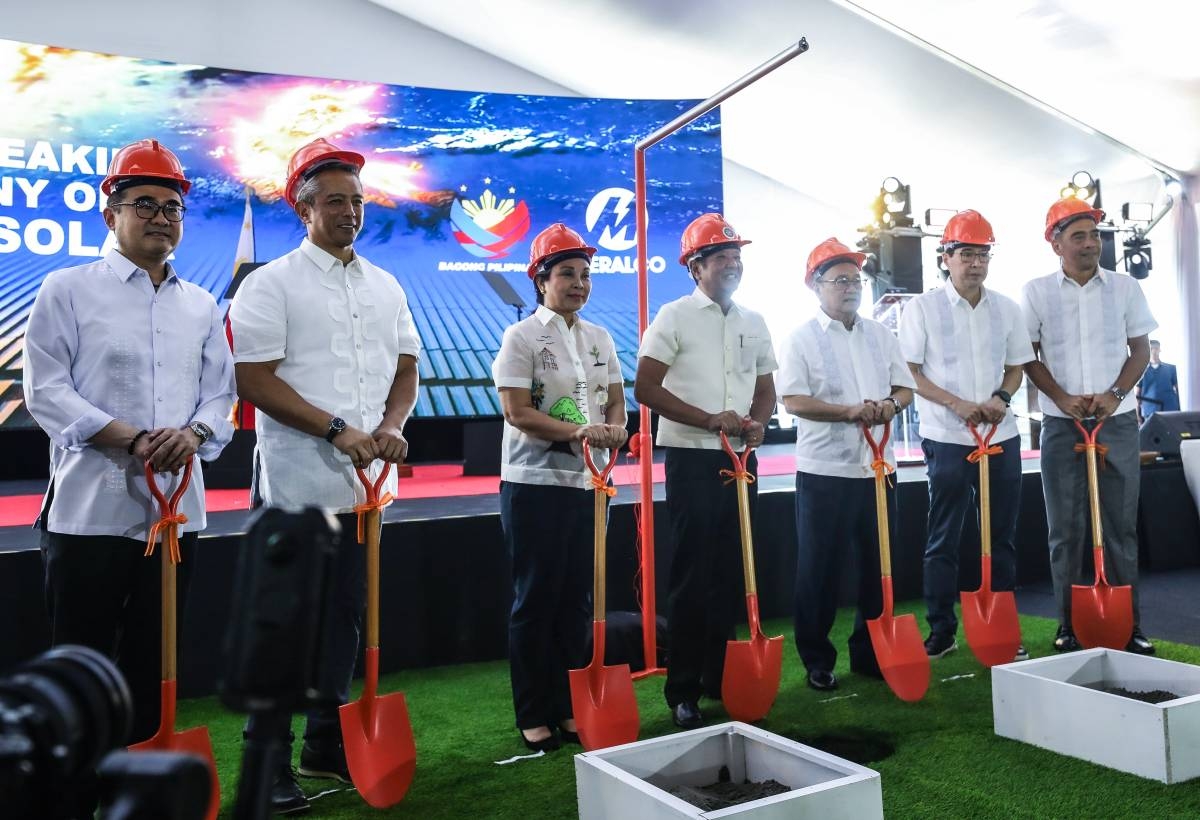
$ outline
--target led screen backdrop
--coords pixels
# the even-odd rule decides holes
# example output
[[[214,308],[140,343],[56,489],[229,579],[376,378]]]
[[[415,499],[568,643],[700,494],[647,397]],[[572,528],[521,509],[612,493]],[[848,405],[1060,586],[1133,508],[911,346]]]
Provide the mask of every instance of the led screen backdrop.
[[[355,246],[360,253],[396,276],[408,294],[424,346],[418,416],[474,416],[500,412],[489,371],[504,329],[518,317],[505,283],[533,310],[533,290],[524,272],[533,235],[553,221],[566,221],[600,250],[593,263],[594,289],[584,315],[613,332],[627,377],[633,376],[637,334],[632,159],[635,142],[691,106],[691,101],[621,100],[495,94],[315,79],[158,62],[0,40],[0,352],[0,426],[32,426],[21,399],[22,349],[26,318],[41,280],[53,269],[91,262],[110,247],[98,188],[114,150],[133,140],[152,136],[177,152],[192,183],[183,239],[173,262],[183,276],[223,299],[238,261],[268,261],[298,246],[302,226],[280,197],[288,157],[295,148],[319,136],[367,156],[362,176],[368,200],[364,228]],[[692,217],[722,205],[719,117],[714,113],[652,150],[650,192],[651,309],[692,289],[691,281],[677,261],[678,236]]]

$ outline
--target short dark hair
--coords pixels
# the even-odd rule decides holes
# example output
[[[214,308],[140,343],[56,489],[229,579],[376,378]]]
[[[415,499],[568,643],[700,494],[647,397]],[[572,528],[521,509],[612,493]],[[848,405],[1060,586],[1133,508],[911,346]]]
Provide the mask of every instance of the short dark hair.
[[[304,202],[310,205],[314,204],[316,195],[319,188],[318,177],[326,171],[333,170],[351,172],[355,177],[360,177],[359,168],[353,164],[342,162],[329,162],[319,166],[308,175],[304,179],[296,193],[296,203]]]
[[[539,284],[543,284],[547,282],[549,278],[549,273],[539,273],[534,276],[533,282],[535,290],[535,297],[538,305],[544,305],[544,293]]]
[[[1161,347],[1160,341],[1156,339],[1150,339],[1148,343],[1152,346],[1159,346]]]

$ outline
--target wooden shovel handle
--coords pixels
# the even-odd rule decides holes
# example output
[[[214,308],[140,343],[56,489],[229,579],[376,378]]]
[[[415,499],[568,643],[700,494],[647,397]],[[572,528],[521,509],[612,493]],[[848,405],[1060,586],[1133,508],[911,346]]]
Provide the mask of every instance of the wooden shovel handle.
[[[748,459],[754,448],[746,444],[740,456],[734,450],[725,433],[721,431],[720,437],[724,451],[729,455],[733,464],[732,474],[736,484],[740,534],[743,558],[744,584],[747,596],[757,597],[756,573],[753,544],[752,524],[749,509],[748,487],[749,475],[747,468]]]

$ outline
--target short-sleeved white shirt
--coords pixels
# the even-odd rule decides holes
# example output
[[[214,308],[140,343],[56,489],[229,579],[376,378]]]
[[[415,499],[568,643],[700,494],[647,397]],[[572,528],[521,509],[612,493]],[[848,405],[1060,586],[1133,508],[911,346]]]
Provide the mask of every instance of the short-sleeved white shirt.
[[[985,402],[1002,385],[1005,366],[1019,366],[1033,360],[1033,352],[1020,307],[1008,297],[985,288],[978,304],[973,308],[956,290],[948,279],[944,287],[915,297],[905,305],[899,328],[899,342],[906,362],[920,365],[925,377],[951,394],[971,402]],[[970,445],[975,442],[964,422],[949,408],[918,396],[917,403],[920,416],[919,432],[922,437],[944,443]],[[999,443],[1018,435],[1014,414],[1009,411],[997,430],[993,439]]]
[[[381,423],[400,355],[419,356],[420,344],[404,292],[396,278],[357,255],[347,266],[305,238],[299,248],[252,272],[237,291],[229,313],[236,362],[280,361],[276,374],[312,405],[344,419],[349,425],[370,432]],[[366,499],[350,459],[324,439],[289,427],[260,412],[257,421],[256,473],[258,494],[266,505],[290,508],[312,505],[343,513]],[[394,472],[385,490],[395,491]],[[383,465],[377,461],[370,470],[374,476]]]
[[[1041,358],[1055,380],[1069,395],[1103,394],[1113,386],[1128,356],[1127,340],[1148,334],[1158,326],[1138,282],[1131,277],[1102,268],[1082,287],[1065,274],[1060,267],[1055,273],[1029,280],[1023,288],[1021,305],[1031,341],[1041,345]],[[1047,415],[1066,417],[1065,413],[1044,393],[1039,396],[1040,409]],[[1137,404],[1132,389],[1116,410],[1116,414],[1133,411]]]
[[[622,371],[611,335],[603,328],[578,317],[570,328],[562,316],[542,304],[533,315],[507,328],[492,368],[496,388],[529,388],[534,408],[561,421],[583,425],[604,423],[610,390],[623,390]],[[501,479],[510,482],[588,488],[590,477],[578,442],[552,442],[532,436],[505,421],[502,448]],[[599,448],[592,453],[597,467],[602,470],[610,454]]]
[[[652,358],[668,366],[662,385],[680,400],[712,414],[730,410],[741,416],[749,415],[757,377],[775,372],[778,368],[769,331],[763,316],[734,303],[726,313],[697,287],[692,294],[663,305],[643,336],[638,356]],[[704,449],[722,449],[718,434],[661,417],[656,442],[659,446]]]
[[[915,387],[915,382],[903,357],[897,340],[885,326],[859,316],[850,330],[820,310],[815,317],[793,330],[782,347],[777,389],[778,396],[807,396],[830,404],[851,405],[888,396],[894,387]],[[798,418],[795,454],[796,469],[801,472],[834,477],[873,478],[871,451],[859,426],[849,422],[827,422]],[[885,454],[888,463],[896,465],[890,441]],[[877,426],[871,431],[877,440],[883,435],[883,426]]]

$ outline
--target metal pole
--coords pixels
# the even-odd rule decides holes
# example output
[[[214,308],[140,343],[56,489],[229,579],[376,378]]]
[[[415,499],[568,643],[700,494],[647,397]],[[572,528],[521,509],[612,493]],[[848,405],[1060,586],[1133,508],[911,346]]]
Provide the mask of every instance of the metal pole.
[[[808,50],[807,39],[803,38],[733,83],[636,143],[635,148],[635,206],[637,237],[639,342],[648,327],[648,209],[647,204],[645,150],[707,113],[727,99],[772,71]],[[642,508],[640,528],[641,551],[641,587],[644,670],[634,674],[634,679],[665,673],[665,669],[657,666],[657,649],[655,583],[652,444],[650,410],[643,403],[639,409],[639,429],[640,503]]]

